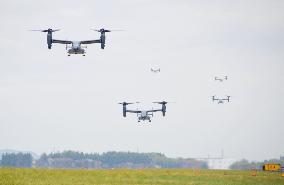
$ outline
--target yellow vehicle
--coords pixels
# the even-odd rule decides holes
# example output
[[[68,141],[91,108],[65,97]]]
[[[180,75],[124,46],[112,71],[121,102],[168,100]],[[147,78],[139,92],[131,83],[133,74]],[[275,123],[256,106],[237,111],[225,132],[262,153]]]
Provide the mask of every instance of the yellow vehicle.
[[[279,164],[264,164],[263,167],[263,171],[281,171],[281,165]]]

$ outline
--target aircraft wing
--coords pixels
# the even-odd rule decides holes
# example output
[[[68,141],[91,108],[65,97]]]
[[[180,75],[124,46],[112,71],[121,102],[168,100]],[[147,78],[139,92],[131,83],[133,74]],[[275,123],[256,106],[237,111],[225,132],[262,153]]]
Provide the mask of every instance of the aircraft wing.
[[[62,40],[60,40],[52,39],[52,43],[56,43],[65,44],[72,44],[72,41]]]
[[[156,109],[152,110],[148,110],[147,112],[155,112],[162,111],[162,109]]]
[[[141,111],[137,110],[126,110],[126,112],[135,113],[141,113]]]
[[[97,43],[101,43],[101,40],[99,39],[97,40],[92,40],[80,41],[81,44],[90,44]]]

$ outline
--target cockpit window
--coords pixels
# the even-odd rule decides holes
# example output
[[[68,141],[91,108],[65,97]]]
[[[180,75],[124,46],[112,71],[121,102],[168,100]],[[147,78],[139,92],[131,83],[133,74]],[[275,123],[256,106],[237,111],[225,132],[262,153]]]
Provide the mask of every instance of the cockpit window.
[[[142,111],[141,113],[142,117],[143,117],[147,116],[147,112],[146,111]]]
[[[80,43],[78,42],[73,42],[73,47],[75,48],[79,48],[80,47]]]

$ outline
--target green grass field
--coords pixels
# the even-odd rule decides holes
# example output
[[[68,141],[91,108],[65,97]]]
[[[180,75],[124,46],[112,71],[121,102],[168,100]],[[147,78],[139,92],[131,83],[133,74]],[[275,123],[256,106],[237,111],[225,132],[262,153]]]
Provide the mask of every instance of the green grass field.
[[[279,173],[272,173],[258,172],[256,176],[252,176],[252,171],[233,171],[211,170],[174,169],[156,169],[134,170],[123,169],[105,170],[69,170],[47,169],[28,169],[0,168],[0,185],[131,185],[198,185],[284,185],[284,177],[281,177]]]

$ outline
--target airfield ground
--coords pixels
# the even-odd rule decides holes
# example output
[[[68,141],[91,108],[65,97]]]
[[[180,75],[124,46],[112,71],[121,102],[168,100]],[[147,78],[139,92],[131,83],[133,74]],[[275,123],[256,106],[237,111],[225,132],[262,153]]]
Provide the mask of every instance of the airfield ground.
[[[284,185],[284,177],[281,177],[279,173],[273,173],[257,172],[256,176],[252,176],[252,171],[234,171],[212,170],[173,169],[151,169],[131,170],[125,169],[103,170],[69,170],[47,169],[28,169],[0,168],[0,185]]]

